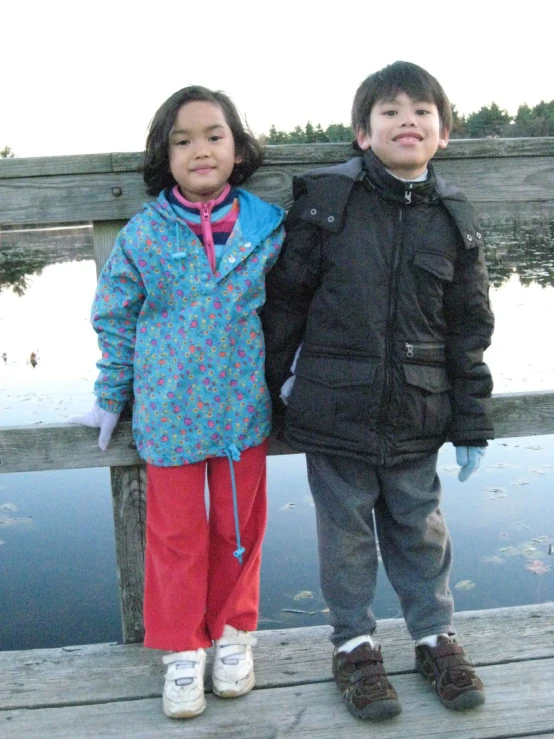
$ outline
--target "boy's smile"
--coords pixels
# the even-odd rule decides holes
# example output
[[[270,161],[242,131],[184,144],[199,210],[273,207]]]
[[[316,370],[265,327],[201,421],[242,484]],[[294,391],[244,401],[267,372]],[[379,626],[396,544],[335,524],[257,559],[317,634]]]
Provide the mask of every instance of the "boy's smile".
[[[192,202],[216,199],[224,189],[236,163],[241,162],[241,157],[236,155],[233,135],[220,106],[206,101],[193,101],[183,105],[179,110],[169,138],[169,160],[171,172],[185,198]]]
[[[424,173],[428,163],[438,149],[446,148],[448,141],[448,131],[443,128],[436,105],[428,102],[412,100],[405,92],[398,92],[392,100],[381,100],[374,105],[370,114],[367,132],[360,127],[356,133],[358,144],[363,151],[371,149],[393,175],[403,179],[414,179]]]

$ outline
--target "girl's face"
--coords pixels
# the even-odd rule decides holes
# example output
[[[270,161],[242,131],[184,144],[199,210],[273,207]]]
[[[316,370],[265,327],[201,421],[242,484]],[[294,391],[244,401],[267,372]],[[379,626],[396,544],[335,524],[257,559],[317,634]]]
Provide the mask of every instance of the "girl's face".
[[[206,101],[195,101],[184,104],[179,110],[169,137],[169,161],[171,173],[178,184],[182,194],[186,199],[193,202],[213,200],[219,196],[225,187],[236,163],[241,162],[241,157],[236,155],[233,135],[220,106]]]

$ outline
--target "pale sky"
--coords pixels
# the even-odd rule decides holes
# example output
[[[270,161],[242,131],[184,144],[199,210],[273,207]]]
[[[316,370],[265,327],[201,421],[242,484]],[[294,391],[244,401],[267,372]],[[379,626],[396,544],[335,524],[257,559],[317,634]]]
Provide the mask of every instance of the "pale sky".
[[[503,0],[468,0],[454,3],[432,0],[350,0],[345,3],[304,0],[159,0],[155,2],[50,0],[4,1],[0,17],[0,147],[9,146],[21,157],[143,150],[148,123],[165,98],[186,85],[199,84],[228,92],[255,133],[267,133],[271,125],[287,131],[310,120],[314,124],[349,123],[351,101],[359,83],[369,74],[398,59],[416,62],[436,76],[459,111],[468,114],[493,101],[513,115],[520,104],[554,100],[552,50],[553,9],[545,0],[530,0],[515,7]]]

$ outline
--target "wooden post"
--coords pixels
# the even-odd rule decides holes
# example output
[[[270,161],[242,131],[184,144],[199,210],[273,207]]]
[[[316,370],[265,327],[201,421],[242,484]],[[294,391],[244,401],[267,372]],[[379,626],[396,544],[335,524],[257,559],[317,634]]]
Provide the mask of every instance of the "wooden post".
[[[144,633],[142,612],[143,606],[146,498],[146,475],[144,465],[110,467],[118,578],[124,643],[143,642]],[[93,244],[98,275],[109,256],[116,236],[125,221],[93,222]]]

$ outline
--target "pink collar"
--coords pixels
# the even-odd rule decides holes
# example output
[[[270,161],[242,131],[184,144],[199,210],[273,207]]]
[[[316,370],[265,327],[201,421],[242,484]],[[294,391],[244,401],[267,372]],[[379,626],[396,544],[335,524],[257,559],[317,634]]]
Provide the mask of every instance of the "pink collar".
[[[207,206],[210,212],[216,204],[217,205],[221,203],[226,198],[232,188],[228,182],[217,199],[209,201],[202,201],[192,202],[187,200],[180,191],[178,185],[173,186],[173,193],[178,201],[188,208],[196,208],[200,210],[203,205]]]

